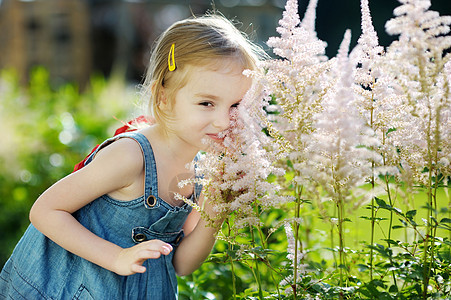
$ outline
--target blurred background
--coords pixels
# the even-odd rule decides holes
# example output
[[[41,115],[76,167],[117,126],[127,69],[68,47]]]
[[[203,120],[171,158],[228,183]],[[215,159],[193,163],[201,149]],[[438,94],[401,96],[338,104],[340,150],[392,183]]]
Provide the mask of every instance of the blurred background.
[[[285,0],[142,0],[38,0],[32,1],[0,0],[0,68],[14,68],[24,83],[28,80],[29,71],[36,65],[44,66],[49,72],[52,84],[59,84],[69,81],[77,83],[81,86],[85,85],[94,71],[107,77],[116,72],[124,75],[127,80],[140,82],[148,60],[150,47],[159,34],[175,21],[194,15],[202,14],[211,9],[217,9],[227,17],[235,19],[243,24],[240,29],[251,35],[257,43],[266,48],[265,43],[269,37],[276,34],[275,29],[280,18],[285,4]],[[317,29],[319,38],[328,43],[327,53],[329,57],[334,56],[346,28],[352,29],[354,44],[360,33],[360,0],[319,0],[317,12]],[[382,45],[388,45],[391,40],[384,32],[384,24],[392,15],[393,8],[400,4],[395,0],[371,0],[370,5],[375,27]],[[432,9],[438,11],[443,15],[451,15],[451,0],[432,0]],[[299,12],[302,17],[308,1],[299,0]]]
[[[175,21],[213,9],[218,10],[227,17],[240,22],[237,26],[271,54],[265,43],[269,37],[276,35],[276,28],[285,4],[285,0],[140,0],[0,0],[0,124],[2,131],[0,142],[0,267],[4,264],[21,235],[29,224],[28,213],[31,206],[38,196],[54,182],[71,172],[75,163],[81,160],[97,144],[114,133],[114,129],[122,126],[121,121],[137,115],[142,101],[139,96],[137,87],[143,78],[152,45],[159,34]],[[360,34],[360,0],[319,0],[317,11],[317,36],[328,43],[327,56],[334,57],[347,27],[352,30],[354,46]],[[385,22],[392,17],[392,11],[400,3],[395,0],[370,0],[370,8],[381,45],[386,46],[395,38],[387,35],[384,29]],[[432,10],[439,11],[441,15],[451,15],[451,0],[432,0]],[[302,17],[309,1],[299,0],[299,12]]]

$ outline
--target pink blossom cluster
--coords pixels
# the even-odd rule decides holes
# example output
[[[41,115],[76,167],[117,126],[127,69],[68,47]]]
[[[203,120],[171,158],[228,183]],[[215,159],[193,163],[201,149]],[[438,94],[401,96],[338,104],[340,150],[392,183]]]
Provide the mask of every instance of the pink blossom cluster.
[[[293,186],[301,187],[303,199],[316,199],[319,204],[329,200],[353,210],[373,198],[379,191],[378,177],[393,176],[404,183],[425,185],[440,174],[445,182],[451,173],[451,55],[445,51],[451,47],[450,25],[451,17],[442,17],[437,12],[429,11],[430,0],[400,0],[401,4],[394,12],[395,17],[386,23],[387,32],[400,36],[388,48],[381,47],[372,23],[368,0],[361,0],[362,32],[355,47],[350,51],[351,31],[346,31],[337,56],[329,59],[325,54],[326,43],[318,38],[315,29],[315,13],[317,0],[311,0],[302,22],[298,14],[297,0],[288,0],[277,31],[280,36],[269,38],[268,43],[277,58],[261,62],[259,66],[265,71],[246,71],[254,80],[253,85],[234,114],[230,127],[224,134],[224,143],[214,143],[197,163],[197,169],[203,176],[199,181],[204,187],[204,194],[214,206],[217,221],[233,215],[235,228],[261,225],[260,210],[274,207],[294,199],[283,195],[294,195]],[[284,182],[286,173],[292,174],[292,180],[283,191],[274,182]],[[298,224],[303,218],[291,217],[278,224]],[[365,183],[372,183],[373,191],[363,189]],[[294,258],[293,245],[290,241],[289,258]],[[287,234],[292,235],[290,228],[286,228]]]
[[[429,10],[430,0],[400,0],[401,5],[394,10],[394,18],[385,23],[387,32],[400,37],[385,49],[379,45],[377,34],[372,24],[368,0],[361,0],[362,32],[355,47],[349,52],[350,32],[346,32],[337,56],[330,59],[325,56],[326,43],[318,39],[315,30],[315,12],[317,0],[311,0],[303,20],[299,18],[297,0],[288,0],[277,31],[281,36],[269,38],[268,43],[278,57],[262,63],[265,73],[251,73],[261,87],[247,96],[256,98],[263,97],[268,105],[264,108],[268,113],[265,125],[271,138],[263,140],[265,148],[281,159],[279,165],[294,173],[293,184],[301,186],[305,197],[322,201],[332,200],[354,208],[371,199],[378,191],[377,179],[383,176],[395,176],[398,180],[414,185],[431,186],[433,180],[447,180],[451,174],[451,94],[450,90],[451,74],[451,54],[445,52],[451,48],[450,24],[451,18]],[[370,182],[374,185],[371,192],[362,192],[363,185]]]
[[[401,0],[402,5],[394,10],[395,17],[386,23],[386,30],[392,34],[399,34],[399,39],[391,44],[386,50],[386,54],[382,57],[380,63],[383,67],[383,71],[379,76],[387,83],[377,98],[383,99],[386,94],[391,94],[396,99],[393,104],[404,109],[392,115],[390,124],[393,129],[388,136],[391,143],[398,149],[401,167],[400,172],[413,176],[416,182],[422,185],[427,185],[430,180],[428,173],[423,171],[425,167],[437,175],[441,172],[444,177],[450,174],[450,163],[451,120],[450,116],[451,104],[451,95],[449,85],[450,73],[446,66],[450,63],[451,55],[444,52],[451,47],[450,25],[451,21],[451,16],[440,16],[438,12],[428,10],[431,5],[430,1],[410,0]]]
[[[314,12],[317,1],[311,1],[303,21],[298,16],[297,0],[289,0],[277,31],[281,36],[269,38],[268,44],[279,58],[262,63],[267,72],[262,75],[254,74],[263,87],[263,92],[270,101],[266,109],[269,113],[267,126],[274,140],[266,147],[276,153],[283,152],[293,164],[296,174],[296,181],[306,187],[320,185],[328,191],[326,196],[335,199],[339,190],[349,195],[371,177],[376,179],[379,174],[400,175],[404,181],[407,171],[420,184],[426,184],[427,174],[422,170],[433,167],[444,175],[450,173],[450,77],[451,55],[444,52],[451,47],[450,25],[451,16],[440,16],[437,12],[429,11],[430,0],[401,0],[401,5],[394,10],[395,17],[387,22],[386,29],[391,34],[400,34],[399,39],[385,49],[378,44],[378,38],[372,23],[368,0],[361,0],[362,22],[362,33],[355,48],[348,54],[350,32],[346,33],[337,57],[329,59],[324,56],[325,43],[317,38],[314,28]]]

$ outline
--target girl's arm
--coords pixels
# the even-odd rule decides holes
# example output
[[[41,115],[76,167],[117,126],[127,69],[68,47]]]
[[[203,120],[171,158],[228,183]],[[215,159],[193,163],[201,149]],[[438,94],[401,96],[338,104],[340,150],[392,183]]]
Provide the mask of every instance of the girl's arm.
[[[43,193],[34,204],[30,212],[30,220],[35,227],[54,242],[67,250],[104,268],[121,275],[128,275],[145,272],[145,268],[141,265],[146,259],[157,258],[162,254],[169,254],[172,248],[169,244],[156,240],[144,242],[130,248],[124,249],[97,236],[80,224],[71,214],[100,196],[129,186],[138,180],[142,180],[143,172],[143,157],[139,145],[131,139],[121,139],[101,150],[92,162],[77,172],[73,173],[59,181]]]
[[[216,241],[217,226],[211,227],[203,218],[200,218],[200,213],[194,210],[193,210],[188,217],[187,221],[185,222],[184,229],[187,234],[178,247],[174,254],[173,262],[177,275],[182,276],[189,275],[198,268],[199,268],[210,253]],[[207,201],[205,201],[204,207],[206,213],[212,216],[213,214],[211,207]],[[199,204],[202,208],[202,204],[204,201],[202,193],[199,200]],[[218,221],[218,226],[220,226],[221,221]]]

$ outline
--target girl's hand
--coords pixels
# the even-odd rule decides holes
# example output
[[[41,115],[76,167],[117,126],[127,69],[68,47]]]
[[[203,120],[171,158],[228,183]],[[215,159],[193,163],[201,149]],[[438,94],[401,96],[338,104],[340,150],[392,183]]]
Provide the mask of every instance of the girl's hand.
[[[137,273],[144,273],[147,269],[142,265],[146,259],[156,259],[162,255],[167,255],[174,249],[171,245],[160,240],[149,240],[151,241],[146,241],[132,247],[123,249],[119,254],[116,259],[114,271],[119,275],[126,276],[131,275]]]

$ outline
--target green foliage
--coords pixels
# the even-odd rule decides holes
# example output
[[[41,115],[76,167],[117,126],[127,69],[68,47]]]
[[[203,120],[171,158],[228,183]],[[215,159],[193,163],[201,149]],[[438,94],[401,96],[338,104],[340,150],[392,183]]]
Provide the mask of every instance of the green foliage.
[[[332,201],[320,203],[314,200],[299,199],[272,210],[260,212],[261,225],[242,229],[237,237],[227,240],[227,226],[233,226],[233,217],[223,227],[224,240],[219,240],[207,261],[193,274],[179,279],[180,299],[292,299],[295,286],[297,299],[424,299],[422,282],[427,275],[429,287],[426,297],[430,299],[445,299],[451,297],[451,214],[446,186],[442,182],[434,195],[438,204],[432,208],[426,200],[428,196],[418,188],[414,206],[395,199],[375,198],[372,204],[347,212],[342,220],[347,241],[352,241],[342,247],[346,264],[341,264],[338,259],[340,249],[334,237],[337,229],[335,205]],[[74,164],[78,162],[97,144],[113,134],[115,129],[122,125],[118,120],[130,120],[136,101],[133,93],[128,93],[124,82],[113,80],[107,81],[98,77],[92,79],[89,90],[81,91],[74,85],[66,85],[55,89],[49,86],[47,71],[36,69],[27,87],[20,86],[18,79],[12,71],[2,71],[0,75],[0,121],[5,127],[0,145],[0,245],[0,265],[3,265],[28,224],[28,212],[35,199],[50,185],[72,171]],[[301,276],[295,285],[286,278],[293,275],[293,264],[288,258],[288,243],[284,227],[287,222],[294,228],[298,225],[300,260],[298,271]],[[295,195],[294,172],[287,172],[281,183],[287,194]],[[369,236],[372,221],[376,224],[374,243],[370,243]],[[424,244],[427,221],[432,229],[429,243]],[[398,183],[396,194],[404,194],[405,187]],[[267,180],[278,180],[274,175]],[[432,211],[429,221],[425,216]],[[424,253],[428,259],[425,266]],[[374,260],[370,262],[371,252]]]
[[[438,231],[432,247],[430,242],[425,248],[423,236],[426,229],[424,221],[428,208],[408,209],[403,205],[397,207],[387,204],[387,200],[376,197],[374,206],[369,205],[352,212],[348,217],[346,230],[347,240],[358,235],[359,230],[365,233],[357,242],[344,248],[347,265],[340,265],[338,261],[339,249],[330,232],[337,230],[335,223],[320,218],[321,212],[311,201],[303,201],[299,226],[299,239],[302,243],[301,249],[304,254],[300,261],[301,276],[296,285],[296,299],[448,299],[451,295],[451,247],[449,225],[450,221],[448,208],[439,210],[436,225]],[[293,202],[282,208],[262,213],[261,220],[264,224],[251,230],[260,231],[265,239],[256,239],[252,242],[249,228],[242,231],[241,242],[218,241],[214,252],[203,266],[192,275],[184,278],[179,278],[181,299],[293,299],[293,280],[282,281],[293,274],[293,267],[287,257],[287,238],[283,229],[283,221],[291,218],[294,211]],[[367,213],[373,208],[376,212],[374,219],[380,229],[373,245],[369,243],[370,226],[372,219]],[[390,213],[394,214],[391,237],[389,239],[387,226],[390,222]],[[429,279],[429,287],[425,297],[422,284],[426,275]],[[416,197],[416,203],[424,203],[427,196],[420,192]],[[444,194],[439,193],[441,206],[447,204]],[[372,250],[374,259],[370,278],[370,254]],[[424,252],[433,259],[428,259],[428,265],[424,265]],[[343,284],[340,284],[340,270],[343,270]],[[227,233],[227,227],[234,224],[226,224],[223,229]],[[246,247],[246,243],[256,245],[252,247]],[[364,221],[356,226],[359,219]],[[428,275],[425,270],[430,270]]]
[[[21,235],[29,224],[28,213],[33,203],[42,192],[57,180],[72,172],[74,165],[83,159],[95,145],[114,133],[113,129],[123,125],[116,119],[125,120],[130,117],[130,112],[134,107],[133,95],[127,93],[123,82],[112,80],[108,82],[98,76],[91,80],[90,88],[82,92],[74,85],[68,84],[55,89],[50,86],[48,72],[40,67],[33,71],[28,86],[21,86],[13,70],[0,70],[0,121],[3,126],[0,148],[0,207],[2,211],[0,218],[0,266],[3,266]]]

